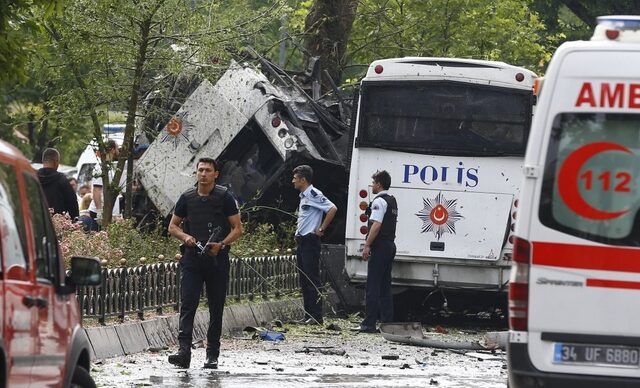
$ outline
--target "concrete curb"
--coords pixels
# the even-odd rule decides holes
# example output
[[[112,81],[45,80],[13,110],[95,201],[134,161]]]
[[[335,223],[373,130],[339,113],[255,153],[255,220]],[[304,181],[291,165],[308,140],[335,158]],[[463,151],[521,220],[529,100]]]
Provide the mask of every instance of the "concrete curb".
[[[170,316],[162,316],[154,319],[105,327],[93,327],[85,329],[88,336],[95,355],[95,359],[102,359],[132,354],[144,351],[150,348],[160,348],[177,344],[178,324],[178,313]],[[303,316],[302,301],[299,297],[295,299],[271,301],[241,305],[226,306],[224,311],[222,333],[227,335],[235,328],[243,328],[249,326],[255,326],[270,322],[274,319],[287,320],[298,319]],[[206,338],[209,320],[208,310],[197,311],[194,321],[194,327],[193,342],[199,341]]]

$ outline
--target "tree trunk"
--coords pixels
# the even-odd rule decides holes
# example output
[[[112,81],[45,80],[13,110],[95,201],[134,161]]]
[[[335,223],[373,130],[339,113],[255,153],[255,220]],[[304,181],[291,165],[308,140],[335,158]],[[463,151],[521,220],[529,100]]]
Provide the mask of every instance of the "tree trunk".
[[[309,63],[311,57],[319,57],[321,70],[327,70],[337,85],[341,82],[343,68],[346,62],[345,55],[348,41],[356,14],[357,6],[357,0],[315,0],[313,5],[305,21],[305,31],[306,35],[305,42],[305,63]],[[322,83],[329,90],[330,84],[324,79]]]

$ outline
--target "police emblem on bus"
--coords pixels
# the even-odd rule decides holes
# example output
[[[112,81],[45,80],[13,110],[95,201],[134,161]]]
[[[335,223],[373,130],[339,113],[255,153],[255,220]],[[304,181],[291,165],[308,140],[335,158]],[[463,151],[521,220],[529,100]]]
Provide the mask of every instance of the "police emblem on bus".
[[[423,198],[423,209],[419,211],[416,215],[423,223],[421,233],[433,232],[438,242],[444,233],[456,234],[455,223],[464,218],[456,209],[457,203],[457,199],[447,200],[441,192],[433,199],[429,198],[427,199]]]
[[[182,140],[186,142],[190,151],[193,152],[197,151],[200,147],[199,143],[189,137],[190,132],[193,126],[186,120],[186,114],[183,113],[177,114],[171,118],[164,128],[161,134],[161,142],[168,142],[173,143],[175,149]]]

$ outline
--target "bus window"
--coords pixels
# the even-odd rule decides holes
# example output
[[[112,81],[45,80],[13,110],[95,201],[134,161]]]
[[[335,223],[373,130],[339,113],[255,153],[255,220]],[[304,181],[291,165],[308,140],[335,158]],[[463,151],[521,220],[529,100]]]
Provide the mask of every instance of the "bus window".
[[[396,84],[372,82],[363,85],[360,117],[361,131],[358,141],[358,147],[375,146],[393,149],[433,154],[478,156],[497,155],[523,156],[525,151],[531,114],[531,91],[510,89],[462,83],[433,83],[417,87],[406,82]]]

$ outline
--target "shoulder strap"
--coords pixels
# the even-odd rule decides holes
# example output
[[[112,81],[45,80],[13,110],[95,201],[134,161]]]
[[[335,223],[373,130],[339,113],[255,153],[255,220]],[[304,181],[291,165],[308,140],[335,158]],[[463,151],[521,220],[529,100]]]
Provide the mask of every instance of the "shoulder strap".
[[[197,188],[192,188],[184,192],[184,196],[188,198],[188,199],[194,197],[192,196],[197,196]]]

